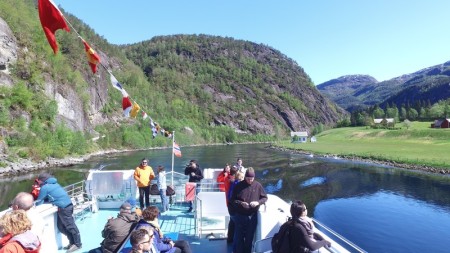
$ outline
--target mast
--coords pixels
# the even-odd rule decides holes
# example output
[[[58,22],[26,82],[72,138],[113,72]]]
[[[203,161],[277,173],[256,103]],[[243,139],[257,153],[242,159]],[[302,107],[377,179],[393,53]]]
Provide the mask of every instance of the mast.
[[[175,135],[175,131],[173,131],[172,136],[173,140],[172,141],[172,149],[171,154],[172,152],[172,157],[171,172],[172,172],[171,175],[171,185],[174,186],[173,182],[174,174],[174,151]]]

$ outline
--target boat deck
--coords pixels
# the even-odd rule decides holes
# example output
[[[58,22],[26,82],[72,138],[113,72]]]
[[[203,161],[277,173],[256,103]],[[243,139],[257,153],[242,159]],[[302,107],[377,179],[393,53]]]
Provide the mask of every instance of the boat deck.
[[[159,219],[160,223],[161,229],[168,237],[175,237],[172,239],[184,240],[188,241],[192,249],[192,251],[197,253],[208,252],[222,253],[231,252],[231,245],[227,245],[226,238],[219,236],[212,240],[202,238],[202,240],[195,235],[195,212],[187,212],[188,208],[185,202],[182,204],[178,203],[170,208],[170,210],[160,215]],[[103,239],[101,233],[108,219],[112,217],[116,217],[119,211],[118,209],[101,209],[95,213],[86,212],[84,215],[79,215],[76,221],[78,227],[80,231],[83,248],[78,252],[88,252],[92,249],[99,247]],[[223,221],[220,221],[210,220],[205,221],[203,226],[206,231],[210,227],[224,226]],[[62,253],[66,250],[59,250],[58,253]],[[155,205],[159,207],[159,202]]]

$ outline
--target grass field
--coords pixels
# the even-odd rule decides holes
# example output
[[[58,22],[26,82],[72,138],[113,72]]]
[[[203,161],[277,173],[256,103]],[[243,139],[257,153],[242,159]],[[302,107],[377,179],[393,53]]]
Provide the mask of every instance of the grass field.
[[[394,161],[400,163],[430,166],[433,167],[450,169],[450,129],[431,129],[429,122],[412,122],[411,127],[407,129],[399,123],[395,126],[403,128],[395,130],[379,129],[374,129],[363,127],[356,127],[338,128],[325,131],[316,136],[317,142],[313,143],[309,142],[305,143],[291,143],[290,140],[282,141],[277,142],[275,145],[286,148],[307,151],[318,154],[329,154],[345,156],[353,156],[384,161]]]

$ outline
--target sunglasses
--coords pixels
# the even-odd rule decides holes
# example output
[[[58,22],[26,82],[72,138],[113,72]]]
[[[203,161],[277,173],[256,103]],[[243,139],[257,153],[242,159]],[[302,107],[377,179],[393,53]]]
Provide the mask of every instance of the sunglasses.
[[[142,242],[139,244],[150,243],[151,243],[151,239],[155,236],[153,235],[149,235],[150,239],[147,241]]]

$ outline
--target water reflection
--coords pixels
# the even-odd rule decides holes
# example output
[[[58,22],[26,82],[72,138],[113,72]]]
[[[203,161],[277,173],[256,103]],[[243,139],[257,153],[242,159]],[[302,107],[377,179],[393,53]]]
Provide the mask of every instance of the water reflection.
[[[271,194],[275,194],[275,193],[280,191],[282,188],[282,184],[283,180],[281,179],[279,179],[276,184],[270,184],[269,182],[269,184],[265,186],[265,189],[266,193]]]
[[[305,188],[313,185],[317,185],[324,184],[326,182],[326,178],[324,177],[314,177],[312,178],[307,180],[301,183],[300,184],[300,188]]]

